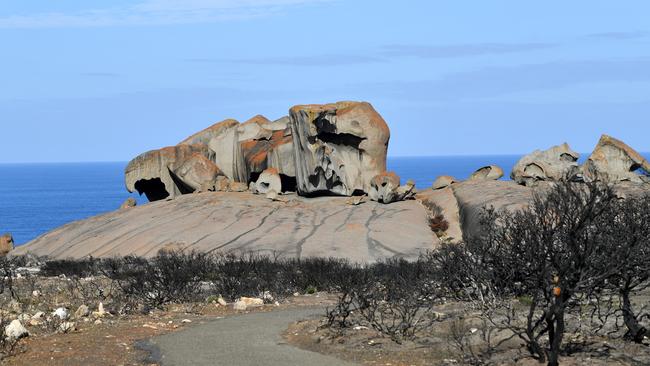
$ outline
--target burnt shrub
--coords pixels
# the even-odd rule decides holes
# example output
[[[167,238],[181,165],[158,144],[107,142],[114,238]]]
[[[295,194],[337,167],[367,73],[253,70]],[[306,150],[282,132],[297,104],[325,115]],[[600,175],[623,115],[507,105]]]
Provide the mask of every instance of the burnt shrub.
[[[400,343],[407,339],[413,339],[418,331],[429,327],[438,320],[433,308],[441,302],[442,296],[428,260],[424,257],[415,262],[409,262],[398,259],[389,260],[366,267],[358,267],[353,269],[345,284],[341,287],[338,301],[335,306],[327,311],[327,325],[336,328],[345,328],[351,326],[355,323],[365,323],[394,341]],[[350,318],[354,314],[359,314],[354,319]]]
[[[442,209],[431,201],[425,200],[421,202],[427,210],[427,220],[430,228],[438,237],[442,237],[449,228],[449,224],[442,213]]]
[[[288,268],[286,261],[252,253],[246,254],[227,254],[216,257],[216,264],[210,278],[214,292],[220,294],[227,300],[233,301],[241,296],[252,297],[264,296],[265,292],[276,298],[286,297],[288,293],[292,293],[293,287],[289,287],[287,276]]]
[[[125,257],[120,259],[116,258],[103,261],[103,273],[117,283],[125,295],[138,301],[145,306],[158,307],[170,303],[198,301],[204,297],[202,282],[213,272],[214,262],[211,255],[198,252],[162,251],[149,260],[136,257]]]
[[[296,292],[303,293],[308,291],[337,291],[347,279],[349,264],[346,260],[327,258],[290,259],[266,256],[252,253],[243,254],[226,254],[215,257],[215,265],[211,277],[214,292],[220,294],[225,298],[232,301],[241,296],[254,297],[263,297],[267,300],[280,300]]]
[[[100,260],[91,257],[87,258],[75,260],[71,259],[48,260],[42,267],[41,270],[44,275],[53,277],[63,275],[67,277],[75,277],[80,278],[87,277],[98,274],[100,271]]]
[[[580,299],[600,296],[612,278],[616,278],[627,265],[621,251],[621,239],[609,232],[612,224],[620,219],[620,208],[613,190],[605,184],[557,182],[544,193],[537,192],[529,207],[514,212],[486,210],[482,219],[482,235],[469,238],[457,247],[445,246],[432,255],[440,270],[444,286],[458,298],[470,301],[496,329],[521,340],[533,357],[552,366],[558,365],[567,326],[566,314],[580,305]]]

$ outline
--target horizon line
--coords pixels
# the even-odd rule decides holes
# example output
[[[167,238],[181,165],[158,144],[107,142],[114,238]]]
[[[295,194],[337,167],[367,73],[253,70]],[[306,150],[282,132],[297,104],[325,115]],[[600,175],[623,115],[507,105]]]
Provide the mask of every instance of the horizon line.
[[[430,155],[388,155],[386,159],[397,158],[422,158],[469,157],[489,157],[522,156],[527,155],[531,153],[488,153],[484,154],[452,154]],[[32,165],[57,164],[90,164],[127,163],[131,160],[93,160],[89,161],[49,161],[5,162],[0,161],[0,165],[27,165],[34,164]],[[639,154],[646,155],[646,154],[650,155],[650,151],[639,151]],[[579,153],[582,157],[591,155],[591,153]]]

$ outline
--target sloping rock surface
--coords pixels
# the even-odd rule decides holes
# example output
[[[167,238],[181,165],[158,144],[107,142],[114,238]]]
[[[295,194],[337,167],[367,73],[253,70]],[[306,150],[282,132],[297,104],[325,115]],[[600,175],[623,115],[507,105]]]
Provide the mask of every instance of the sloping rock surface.
[[[213,252],[255,251],[268,254],[277,253],[285,256],[302,258],[314,256],[346,258],[352,261],[371,262],[384,258],[397,256],[412,260],[424,251],[434,248],[440,242],[427,226],[425,209],[417,201],[407,201],[386,205],[370,202],[355,206],[346,204],[344,197],[321,197],[307,199],[289,194],[287,203],[273,201],[248,193],[228,193],[210,192],[179,196],[175,200],[159,201],[74,222],[54,230],[15,250],[12,254],[19,255],[27,252],[59,258],[79,258],[87,256],[104,257],[119,255],[153,256],[161,249],[182,248]]]
[[[519,185],[511,181],[498,181],[481,180],[477,181],[467,181],[453,185],[452,188],[458,204],[460,216],[460,223],[465,238],[480,234],[481,229],[480,222],[481,215],[485,207],[492,207],[497,210],[501,210],[505,209],[514,211],[526,207],[533,197],[533,189],[531,188]]]

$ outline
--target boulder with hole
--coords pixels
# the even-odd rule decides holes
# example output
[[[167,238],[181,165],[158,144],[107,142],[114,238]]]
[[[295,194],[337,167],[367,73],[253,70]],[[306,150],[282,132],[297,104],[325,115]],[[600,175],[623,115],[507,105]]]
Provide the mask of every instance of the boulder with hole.
[[[299,105],[290,109],[290,125],[293,138],[293,145],[297,190],[301,195],[328,194],[350,196],[358,192],[370,192],[372,179],[386,170],[386,155],[390,134],[387,124],[369,103],[361,102],[339,102],[325,105]]]
[[[608,183],[626,182],[641,183],[646,183],[650,182],[650,163],[636,151],[622,141],[607,135],[603,135],[592,153],[582,167],[583,176],[585,181],[600,181]]]
[[[532,153],[521,158],[514,166],[511,175],[512,180],[521,185],[532,186],[541,181],[559,181],[565,179],[577,179],[580,175],[580,171],[578,162],[579,154],[572,150],[568,144],[565,143],[543,151],[537,150]]]

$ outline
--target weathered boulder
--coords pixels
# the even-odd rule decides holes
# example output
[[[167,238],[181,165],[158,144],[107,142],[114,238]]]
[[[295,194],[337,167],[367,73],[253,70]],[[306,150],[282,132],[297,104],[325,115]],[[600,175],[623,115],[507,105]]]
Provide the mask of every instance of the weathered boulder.
[[[152,151],[142,154],[131,161],[125,171],[126,188],[130,192],[137,192],[141,194],[145,194],[150,201],[154,201],[167,198],[172,198],[182,194],[191,193],[213,182],[220,173],[219,168],[209,159],[213,156],[205,144],[188,145],[184,144]]]
[[[415,184],[411,179],[403,186],[400,185],[400,177],[393,172],[384,172],[372,178],[370,192],[368,192],[368,196],[371,200],[383,203],[390,203],[414,198],[417,191],[415,188]]]
[[[269,192],[269,191],[273,191],[277,193],[282,192],[282,183],[281,178],[276,168],[268,168],[261,173],[255,184],[255,189],[256,193],[265,194]]]
[[[290,126],[293,138],[293,147],[298,193],[305,195],[311,195],[323,193],[350,196],[357,192],[369,192],[371,188],[371,180],[386,170],[386,155],[390,134],[387,124],[368,102],[339,102],[334,104],[318,105],[299,105],[290,109]]]
[[[150,201],[176,197],[182,194],[212,190],[225,190],[224,182],[218,178],[225,175],[232,182],[248,183],[255,180],[260,173],[270,167],[274,167],[290,182],[295,173],[293,158],[293,140],[288,125],[288,116],[273,123],[262,116],[258,115],[243,123],[230,119],[220,122],[181,141],[179,145],[151,151],[141,155],[132,160],[127,167],[125,175],[127,189],[131,192],[137,191],[141,194],[146,194]],[[234,190],[241,191],[242,187],[236,186]]]
[[[179,185],[184,185],[187,190],[192,192],[214,190],[214,184],[218,176],[222,175],[221,170],[210,160],[203,155],[198,153],[193,153],[187,160],[181,161],[171,166],[173,176],[177,181]]]
[[[578,162],[579,154],[572,150],[567,143],[565,143],[543,151],[537,150],[532,153],[521,158],[513,168],[511,175],[512,180],[522,185],[531,186],[540,181],[559,181],[565,179],[572,179],[579,175],[579,166]]]
[[[0,257],[5,256],[14,249],[14,240],[11,234],[7,233],[0,236]]]
[[[439,176],[433,183],[432,185],[432,189],[435,190],[442,189],[450,186],[455,183],[456,183],[460,182],[454,178],[454,177],[446,175],[442,175],[444,176]]]
[[[124,201],[120,206],[119,209],[126,209],[130,208],[135,207],[137,206],[137,202],[134,198],[130,197]]]
[[[504,170],[499,167],[495,165],[490,165],[478,169],[470,176],[469,180],[498,180],[504,176]]]
[[[400,186],[400,177],[393,172],[382,172],[374,177],[371,181],[370,191],[368,193],[369,199],[382,203],[391,203],[399,200],[397,190]]]
[[[608,135],[603,135],[592,153],[585,163],[582,167],[583,176],[586,181],[600,181],[611,183],[627,181],[637,183],[645,183],[650,182],[650,163],[636,151],[623,142]]]

